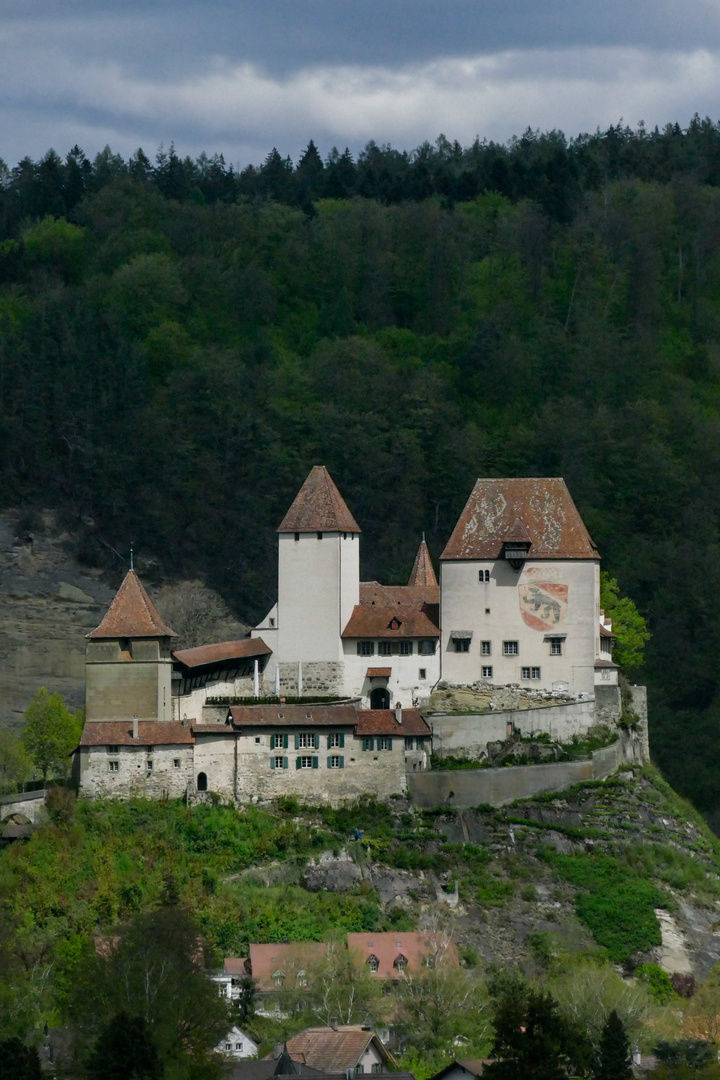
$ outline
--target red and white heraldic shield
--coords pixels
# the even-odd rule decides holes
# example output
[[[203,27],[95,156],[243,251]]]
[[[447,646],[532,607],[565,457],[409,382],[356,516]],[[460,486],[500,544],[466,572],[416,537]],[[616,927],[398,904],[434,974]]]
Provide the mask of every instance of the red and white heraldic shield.
[[[568,594],[568,584],[534,582],[526,582],[518,585],[520,611],[524,622],[530,627],[539,631],[550,631],[558,627],[563,621],[567,612]]]

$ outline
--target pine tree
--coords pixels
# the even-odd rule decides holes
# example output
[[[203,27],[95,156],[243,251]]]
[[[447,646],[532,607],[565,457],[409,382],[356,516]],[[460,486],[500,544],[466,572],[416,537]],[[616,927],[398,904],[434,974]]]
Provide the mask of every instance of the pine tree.
[[[614,1009],[609,1015],[603,1028],[600,1045],[598,1064],[593,1074],[594,1080],[631,1080],[632,1076],[630,1044],[622,1021]]]

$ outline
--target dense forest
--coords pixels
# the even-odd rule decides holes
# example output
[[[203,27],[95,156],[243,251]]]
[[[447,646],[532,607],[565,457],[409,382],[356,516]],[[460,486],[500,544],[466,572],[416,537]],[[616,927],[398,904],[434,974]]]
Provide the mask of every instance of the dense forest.
[[[465,149],[442,138],[409,154],[371,144],[357,157],[332,150],[324,161],[312,143],[296,165],[273,150],[264,164],[236,172],[219,157],[181,160],[172,147],[151,160],[140,150],[128,162],[107,150],[90,162],[79,149],[0,169],[0,498],[5,506],[23,507],[30,532],[39,507],[58,507],[83,559],[120,577],[121,557],[134,540],[148,581],[200,575],[248,622],[263,615],[275,597],[275,528],[312,464],[326,463],[364,531],[363,577],[406,581],[422,530],[437,558],[478,475],[564,475],[609,571],[648,619],[653,636],[640,677],[650,685],[653,753],[670,780],[710,815],[717,810],[720,627],[713,606],[720,593],[720,125],[696,117],[687,129],[633,130],[621,126],[575,139],[529,131],[506,146],[478,142]]]

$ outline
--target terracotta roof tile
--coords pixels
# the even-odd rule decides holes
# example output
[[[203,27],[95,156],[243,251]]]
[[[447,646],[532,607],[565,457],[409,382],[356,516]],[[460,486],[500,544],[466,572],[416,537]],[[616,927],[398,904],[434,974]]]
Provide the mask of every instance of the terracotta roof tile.
[[[231,706],[229,711],[234,727],[270,726],[274,727],[355,726],[358,714],[352,705],[279,705],[239,706]]]
[[[100,625],[86,636],[91,639],[137,638],[174,637],[178,636],[163,621],[135,572],[131,570],[127,574]]]
[[[504,479],[478,479],[442,556],[442,560],[461,559],[496,559],[502,557],[502,546],[513,531],[518,518],[532,543],[530,559],[598,559],[599,555],[562,478],[509,478]]]
[[[359,1025],[338,1026],[337,1030],[330,1027],[309,1028],[287,1041],[287,1049],[291,1056],[302,1061],[311,1067],[320,1069],[324,1072],[334,1072],[341,1073],[350,1068],[355,1068],[369,1043],[373,1040],[383,1062],[390,1060],[390,1056],[372,1030]]]
[[[386,586],[374,581],[372,582],[361,582],[359,598],[361,605],[373,605],[388,606],[397,604],[422,608],[426,604],[439,605],[439,585],[428,585]]]
[[[261,638],[248,638],[244,639],[212,644],[173,652],[174,659],[187,668],[191,669],[223,662],[270,655],[272,651]]]
[[[360,533],[361,531],[325,466],[314,466],[309,474],[284,518],[277,531],[281,533],[326,531],[331,532],[347,532]]]
[[[427,545],[423,537],[417,553],[408,584],[409,587],[437,587],[438,584]]]
[[[248,958],[238,957],[229,957],[224,959],[223,967],[226,975],[233,976],[243,976],[249,974],[250,967]]]
[[[89,746],[120,745],[127,746],[192,744],[194,740],[190,727],[177,722],[163,721],[138,721],[138,739],[132,738],[133,728],[132,721],[102,721],[100,722],[86,722],[79,742],[80,747]]]
[[[328,945],[321,942],[302,942],[296,943],[249,944],[249,963],[252,976],[256,981],[259,990],[268,991],[276,989],[275,972],[281,972],[285,979],[284,985],[286,989],[293,989],[295,977],[309,965],[322,960],[327,954]]]
[[[371,678],[390,678],[392,673],[391,667],[369,667],[366,673],[366,677]]]
[[[426,605],[421,609],[408,605],[383,606],[377,605],[356,605],[342,634],[342,638],[396,638],[400,639],[415,638],[438,638],[440,633],[437,625],[432,621],[430,605]]]
[[[372,955],[379,961],[379,967],[375,975],[378,979],[398,979],[403,977],[401,967],[396,966],[396,960],[402,956],[407,962],[407,970],[415,973],[424,969],[426,957],[433,956],[438,966],[444,964],[455,966],[459,964],[457,946],[444,935],[438,933],[408,932],[391,931],[376,933],[371,932],[357,933],[352,932],[347,934],[348,948],[352,950],[366,963]]]
[[[397,722],[394,708],[385,710],[362,710],[357,713],[357,722],[356,733],[358,737],[369,735],[417,736],[431,736],[431,730],[418,709],[401,709],[402,725]]]

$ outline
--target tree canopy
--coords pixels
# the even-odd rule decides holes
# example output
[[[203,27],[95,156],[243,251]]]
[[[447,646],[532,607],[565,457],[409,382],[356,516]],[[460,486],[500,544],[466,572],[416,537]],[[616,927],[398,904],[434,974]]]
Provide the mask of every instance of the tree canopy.
[[[42,686],[35,694],[25,715],[25,727],[22,733],[22,743],[35,766],[41,773],[44,782],[47,778],[48,773],[56,769],[64,773],[69,769],[69,756],[79,741],[83,724],[81,716],[76,712],[68,709],[61,695],[57,693],[50,693]]]

